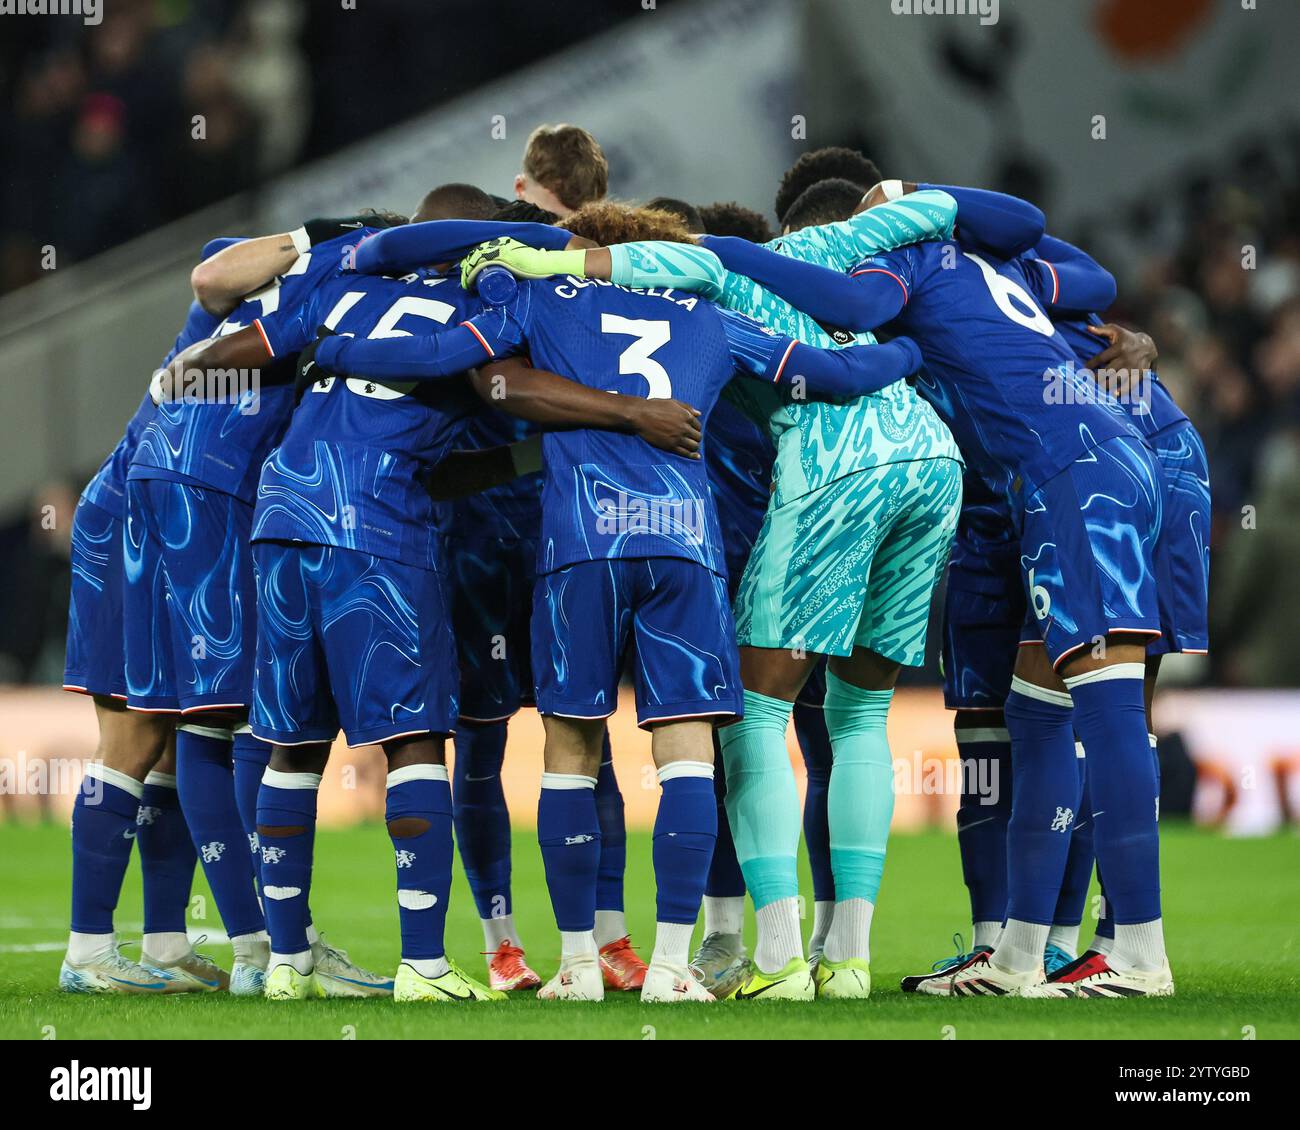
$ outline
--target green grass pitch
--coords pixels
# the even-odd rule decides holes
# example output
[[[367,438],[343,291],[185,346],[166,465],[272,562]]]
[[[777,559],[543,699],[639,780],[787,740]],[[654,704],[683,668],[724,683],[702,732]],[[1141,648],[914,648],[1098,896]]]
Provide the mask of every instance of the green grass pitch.
[[[493,1005],[398,1005],[390,1001],[275,1003],[217,995],[147,999],[68,997],[54,989],[67,920],[69,840],[65,828],[0,825],[0,1037],[24,1039],[237,1038],[248,1039],[523,1038],[680,1039],[809,1038],[974,1039],[1005,1038],[1185,1039],[1300,1038],[1300,842],[1293,835],[1237,842],[1171,824],[1164,829],[1163,861],[1166,926],[1179,994],[1174,999],[1142,1001],[948,1000],[903,996],[897,979],[950,952],[950,935],[963,924],[966,907],[954,837],[937,834],[899,835],[892,844],[873,939],[874,996],[867,1002],[656,1007],[613,993],[603,1005],[541,1003],[531,994]],[[318,924],[363,965],[392,971],[399,956],[390,844],[381,825],[319,834],[312,903]],[[555,970],[558,948],[533,833],[522,829],[515,841],[515,910],[532,965],[545,977]],[[634,832],[629,841],[628,914],[634,941],[648,954],[654,924],[649,834]],[[481,976],[481,934],[462,874],[457,874],[448,929],[449,953]],[[137,937],[141,912],[138,873],[133,862],[117,917],[124,936]],[[201,877],[194,892],[207,900],[210,925],[220,928]],[[202,947],[228,967],[229,946]]]

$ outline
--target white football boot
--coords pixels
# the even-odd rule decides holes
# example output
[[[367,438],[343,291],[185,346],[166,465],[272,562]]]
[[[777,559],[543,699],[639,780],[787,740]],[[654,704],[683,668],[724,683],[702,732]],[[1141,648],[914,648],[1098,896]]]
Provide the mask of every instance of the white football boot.
[[[213,992],[227,990],[230,985],[230,976],[207,956],[197,952],[194,945],[200,944],[207,939],[201,936],[186,954],[172,961],[163,961],[152,958],[147,952],[143,952],[141,963],[145,967],[174,975],[184,987],[179,991],[196,992]]]
[[[187,991],[178,977],[171,973],[129,960],[121,954],[116,935],[112,935],[106,949],[86,961],[77,962],[66,956],[61,965],[58,981],[60,991],[81,994],[108,994],[163,995]]]
[[[690,964],[702,986],[717,1000],[727,999],[744,983],[750,973],[750,963],[741,935],[713,932],[703,938]]]
[[[560,969],[555,976],[538,990],[538,998],[542,1000],[559,1000],[599,1002],[604,1000],[604,980],[599,960],[596,954],[574,954],[563,957]]]
[[[643,1003],[671,1003],[688,1002],[711,1003],[716,1000],[713,994],[706,990],[690,966],[652,960],[649,964],[642,988],[640,998]]]
[[[322,937],[310,946],[315,964],[315,976],[328,998],[357,998],[391,996],[394,990],[394,979],[374,973],[352,962],[346,951],[329,945]]]
[[[229,993],[238,996],[259,996],[264,995],[267,983],[267,968],[270,957],[270,941],[266,938],[258,938],[251,941],[251,948],[243,958],[237,957],[230,972]]]
[[[946,977],[928,979],[917,988],[918,993],[927,995],[967,997],[974,996],[1015,997],[1032,995],[1032,990],[1045,983],[1045,973],[1041,962],[1035,969],[1022,973],[1013,973],[1002,969],[991,962],[989,953],[978,953]]]

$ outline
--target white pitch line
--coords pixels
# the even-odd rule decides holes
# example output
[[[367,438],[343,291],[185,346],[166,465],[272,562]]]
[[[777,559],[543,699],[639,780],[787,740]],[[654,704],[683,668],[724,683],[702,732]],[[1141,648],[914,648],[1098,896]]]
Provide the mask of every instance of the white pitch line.
[[[0,944],[0,954],[14,954],[60,952],[66,950],[68,944],[66,940],[20,944]],[[189,928],[188,933],[189,940],[193,943],[198,943],[201,938],[204,945],[229,945],[229,937],[221,930],[206,931],[201,929]],[[20,928],[14,925],[9,928]]]

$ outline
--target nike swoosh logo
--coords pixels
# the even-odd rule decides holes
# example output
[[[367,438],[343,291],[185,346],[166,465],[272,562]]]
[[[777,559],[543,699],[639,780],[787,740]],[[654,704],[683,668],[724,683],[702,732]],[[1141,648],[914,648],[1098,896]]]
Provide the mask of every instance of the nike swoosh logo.
[[[769,983],[751,992],[746,993],[743,989],[737,990],[736,997],[737,1000],[745,1000],[760,996],[760,995],[782,983],[781,981]]]
[[[394,986],[392,981],[369,982],[361,980],[344,977],[336,974],[324,973],[320,973],[317,975],[326,977],[332,980],[355,985],[362,987],[386,988],[390,989]]]
[[[444,994],[449,999],[462,1002],[474,999],[474,995],[472,991],[468,991],[463,995],[459,995],[452,992],[441,986],[436,985],[432,986]]]
[[[476,777],[467,775],[464,780],[468,782],[482,782],[496,779],[496,774],[479,777]]]
[[[130,987],[157,988],[166,988],[167,982],[162,981],[149,984],[145,984],[124,979],[113,977],[110,975],[109,979],[115,981],[120,984]]]
[[[192,973],[184,974],[197,983],[215,988],[219,986],[219,981],[215,979],[209,980]]]

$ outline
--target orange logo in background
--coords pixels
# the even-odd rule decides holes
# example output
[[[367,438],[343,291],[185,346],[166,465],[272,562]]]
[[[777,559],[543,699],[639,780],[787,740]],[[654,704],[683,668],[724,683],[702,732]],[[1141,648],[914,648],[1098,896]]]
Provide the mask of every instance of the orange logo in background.
[[[1096,23],[1100,39],[1120,58],[1135,61],[1152,61],[1176,54],[1208,21],[1216,0],[1101,0],[1097,8]]]

